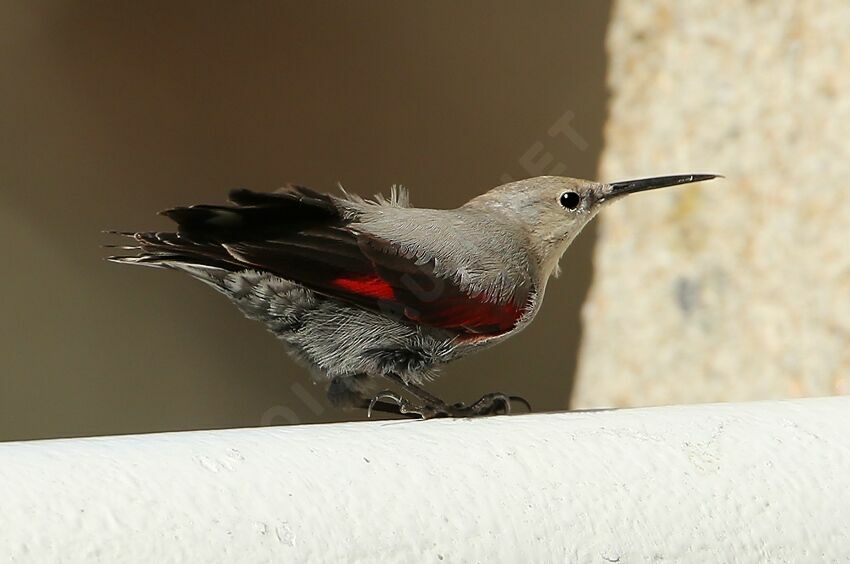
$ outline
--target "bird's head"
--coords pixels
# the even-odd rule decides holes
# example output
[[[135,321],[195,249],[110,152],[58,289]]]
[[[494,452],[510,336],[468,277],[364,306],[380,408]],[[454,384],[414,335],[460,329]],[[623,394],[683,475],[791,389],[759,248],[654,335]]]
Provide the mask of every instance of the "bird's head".
[[[603,183],[566,177],[544,176],[517,181],[500,186],[470,201],[467,206],[487,209],[511,216],[527,235],[532,250],[537,259],[544,281],[550,274],[557,273],[558,262],[567,248],[582,229],[604,206],[629,194],[644,191],[713,179],[719,176],[711,174],[689,174],[648,178],[608,183]]]

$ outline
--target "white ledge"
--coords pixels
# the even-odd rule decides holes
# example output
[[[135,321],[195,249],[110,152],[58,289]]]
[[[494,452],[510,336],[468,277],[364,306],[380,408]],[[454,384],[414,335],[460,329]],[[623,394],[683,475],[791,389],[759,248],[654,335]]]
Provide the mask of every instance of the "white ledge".
[[[14,562],[547,562],[618,562],[843,561],[850,556],[850,397],[791,401],[689,406],[418,422],[376,422],[22,442],[0,444],[0,555]]]

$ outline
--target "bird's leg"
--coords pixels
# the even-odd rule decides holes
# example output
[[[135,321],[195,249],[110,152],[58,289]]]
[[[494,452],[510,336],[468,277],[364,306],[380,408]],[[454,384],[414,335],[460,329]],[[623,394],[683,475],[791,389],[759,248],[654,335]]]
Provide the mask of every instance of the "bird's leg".
[[[389,380],[399,385],[423,402],[420,406],[414,406],[399,396],[390,392],[383,392],[375,397],[373,401],[388,400],[398,403],[401,413],[406,414],[417,413],[424,419],[436,417],[468,417],[498,414],[509,414],[511,410],[511,402],[515,401],[522,404],[531,412],[530,402],[519,396],[509,396],[498,392],[486,394],[471,404],[460,403],[448,404],[415,383],[406,381],[399,375],[391,373],[383,376]]]
[[[344,408],[355,408],[367,410],[369,417],[374,412],[379,412],[410,417],[419,417],[418,414],[403,412],[403,405],[398,397],[388,391],[384,392],[373,398],[365,396],[362,389],[368,376],[360,374],[345,376],[338,376],[332,379],[327,390],[327,397],[332,405]]]
[[[416,397],[426,403],[435,406],[446,406],[446,403],[442,400],[415,383],[404,380],[402,377],[394,373],[391,373],[382,375],[387,379],[394,383],[396,383]]]

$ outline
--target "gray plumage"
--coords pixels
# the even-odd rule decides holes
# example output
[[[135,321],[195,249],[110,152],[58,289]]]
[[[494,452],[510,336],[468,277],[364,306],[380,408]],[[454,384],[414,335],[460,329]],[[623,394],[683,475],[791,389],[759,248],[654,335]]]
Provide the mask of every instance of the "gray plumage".
[[[390,197],[368,200],[344,193],[337,197],[290,185],[270,195],[241,190],[231,192],[231,206],[200,205],[163,211],[178,224],[177,232],[122,233],[135,239],[138,256],[110,257],[113,261],[174,269],[188,273],[226,295],[247,317],[263,322],[318,379],[328,380],[328,397],[335,403],[422,415],[474,415],[509,409],[509,397],[493,393],[472,404],[445,404],[422,389],[421,384],[434,376],[441,365],[474,351],[491,346],[521,331],[532,321],[540,307],[550,277],[557,274],[559,260],[571,242],[604,205],[622,195],[648,189],[705,180],[715,175],[686,175],[607,184],[562,177],[538,177],[500,186],[453,210],[410,208],[406,190],[394,188]],[[397,382],[424,404],[418,406],[389,391],[370,401],[376,378]]]

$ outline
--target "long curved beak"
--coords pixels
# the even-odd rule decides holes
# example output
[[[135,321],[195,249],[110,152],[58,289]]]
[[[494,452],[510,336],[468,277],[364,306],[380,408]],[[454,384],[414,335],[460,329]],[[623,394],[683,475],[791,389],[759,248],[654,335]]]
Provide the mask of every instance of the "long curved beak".
[[[687,175],[675,175],[638,179],[609,183],[600,201],[610,201],[628,194],[660,188],[704,181],[724,177],[714,174],[689,174]]]

